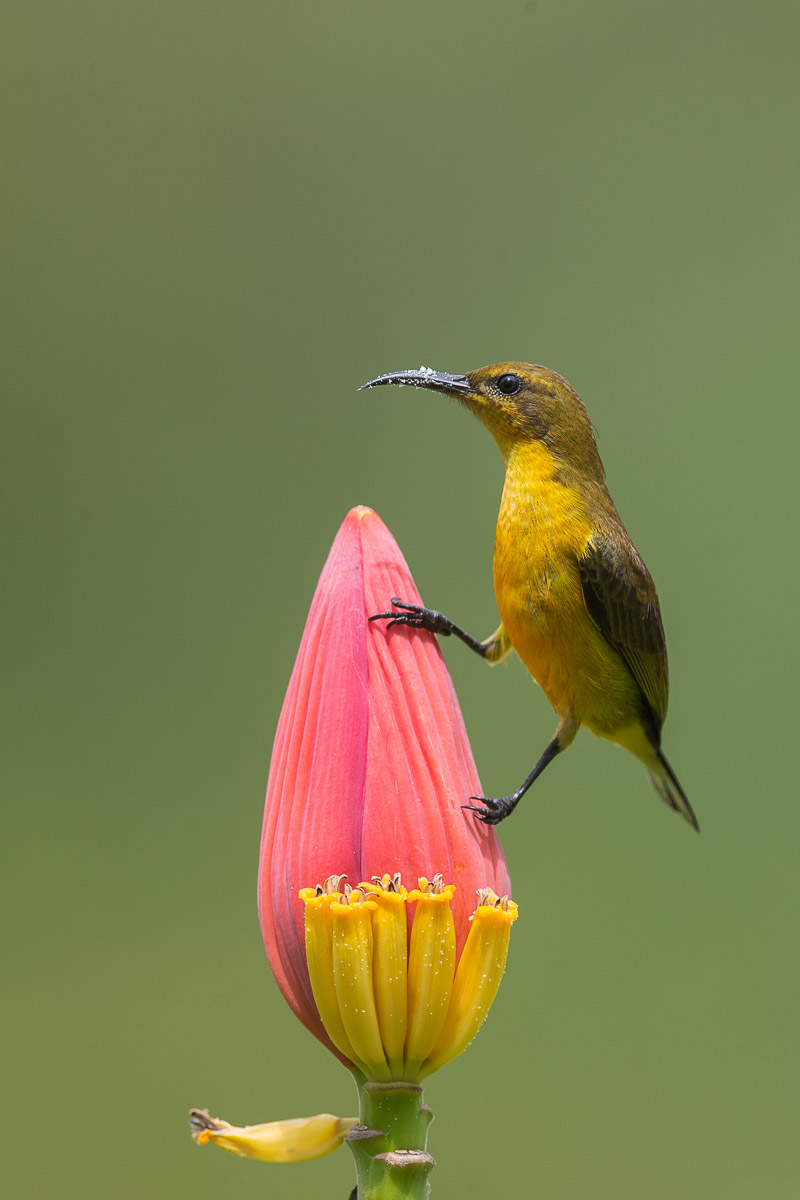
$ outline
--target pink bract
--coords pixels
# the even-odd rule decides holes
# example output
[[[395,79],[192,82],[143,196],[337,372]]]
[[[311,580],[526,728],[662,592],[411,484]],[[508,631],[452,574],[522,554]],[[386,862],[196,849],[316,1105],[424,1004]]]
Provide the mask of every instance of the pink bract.
[[[511,893],[507,865],[495,831],[460,808],[470,795],[483,794],[455,692],[436,639],[428,633],[368,621],[369,615],[389,609],[392,596],[421,604],[407,565],[392,535],[371,508],[359,507],[350,510],[335,539],[316,590],[278,724],[267,789],[259,869],[259,912],[266,953],[281,991],[300,1020],[335,1054],[318,1016],[306,967],[303,906],[297,892],[334,874],[346,874],[351,884],[399,871],[407,888],[439,871],[458,888],[453,907],[460,955],[479,887],[489,886],[500,896]]]

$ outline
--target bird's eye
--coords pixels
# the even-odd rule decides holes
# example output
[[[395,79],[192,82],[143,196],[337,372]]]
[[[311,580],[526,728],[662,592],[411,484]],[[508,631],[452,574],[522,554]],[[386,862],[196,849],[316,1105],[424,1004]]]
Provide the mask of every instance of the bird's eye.
[[[505,373],[496,380],[496,385],[501,392],[506,395],[512,395],[519,391],[522,385],[522,380],[517,374],[511,373]]]

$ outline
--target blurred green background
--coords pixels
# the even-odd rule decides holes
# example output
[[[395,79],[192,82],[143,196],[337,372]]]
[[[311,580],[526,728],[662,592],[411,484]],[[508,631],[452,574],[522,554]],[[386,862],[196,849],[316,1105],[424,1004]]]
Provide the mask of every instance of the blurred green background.
[[[797,8],[787,3],[372,2],[6,2],[2,21],[4,382],[4,905],[7,950],[4,1192],[12,1197],[347,1197],[353,1171],[347,1151],[310,1165],[269,1168],[191,1145],[185,1111],[194,1104],[241,1123],[355,1106],[350,1081],[289,1014],[263,960],[255,907],[255,870],[271,738],[316,579],[341,518],[355,502],[373,505],[398,537],[425,598],[482,636],[497,625],[489,564],[503,462],[485,430],[444,397],[406,391],[356,393],[368,377],[421,364],[458,372],[510,357],[557,368],[581,392],[596,425],[613,495],[659,586],[671,650],[672,706],[664,744],[704,827],[699,839],[657,801],[638,762],[584,733],[502,830],[521,909],[507,976],[491,1018],[471,1052],[430,1081],[434,1196],[777,1198],[797,1196],[797,849],[800,827],[795,792],[797,330]],[[494,795],[519,783],[555,726],[549,707],[516,661],[491,673],[457,644],[446,647],[484,784]]]

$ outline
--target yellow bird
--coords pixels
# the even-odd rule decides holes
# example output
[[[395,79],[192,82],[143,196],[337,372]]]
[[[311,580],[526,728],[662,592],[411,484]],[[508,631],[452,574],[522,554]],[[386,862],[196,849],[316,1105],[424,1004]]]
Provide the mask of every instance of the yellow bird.
[[[581,725],[630,751],[643,762],[660,797],[699,831],[698,819],[659,745],[668,705],[668,671],[666,646],[656,587],[621,520],[607,488],[591,422],[582,401],[565,379],[543,366],[506,361],[458,376],[423,368],[383,375],[363,386],[406,385],[438,391],[455,398],[483,422],[497,442],[505,462],[505,480],[495,536],[493,575],[501,625],[491,636],[480,642],[439,612],[392,598],[393,610],[372,617],[446,636],[454,634],[493,665],[515,649],[561,719],[556,732],[527,778],[515,792],[501,798],[469,797],[479,803],[465,806],[490,825],[506,818],[548,764],[571,744]]]

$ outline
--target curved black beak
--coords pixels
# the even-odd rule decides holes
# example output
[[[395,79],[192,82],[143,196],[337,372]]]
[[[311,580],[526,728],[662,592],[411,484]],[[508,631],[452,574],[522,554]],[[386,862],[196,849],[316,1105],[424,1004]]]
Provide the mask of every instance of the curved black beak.
[[[418,370],[410,370],[382,375],[364,384],[358,391],[387,384],[406,385],[440,391],[458,396],[463,396],[469,394],[471,389],[468,379],[463,375],[452,375],[421,366]]]

